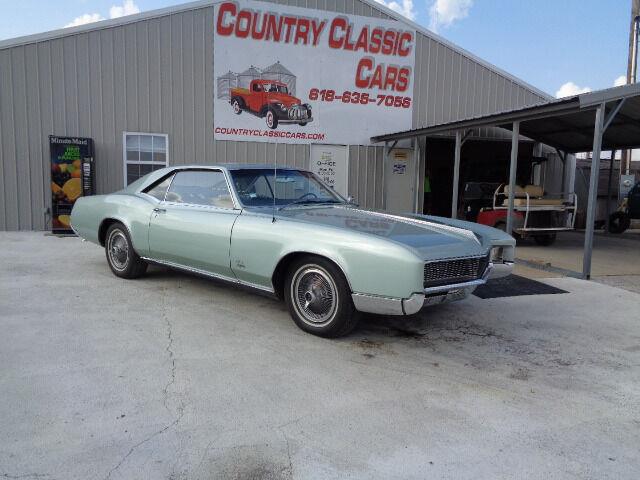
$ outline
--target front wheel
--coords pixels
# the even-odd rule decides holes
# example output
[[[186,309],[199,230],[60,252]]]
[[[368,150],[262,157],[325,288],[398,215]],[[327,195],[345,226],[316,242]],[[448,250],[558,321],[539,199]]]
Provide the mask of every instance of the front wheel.
[[[621,211],[617,211],[610,215],[609,220],[609,229],[608,227],[609,233],[620,234],[627,230],[630,226],[631,221],[629,217],[625,212]]]
[[[302,126],[306,126],[307,124],[307,122],[300,122],[299,125]]]
[[[307,332],[323,337],[334,338],[346,335],[354,329],[358,322],[358,313],[353,305],[350,288],[342,272],[332,262],[320,257],[308,256],[293,263],[289,268],[285,286],[285,301],[292,317],[298,327]]]
[[[120,223],[115,223],[110,225],[106,233],[105,250],[108,263],[110,268],[115,275],[122,278],[131,279],[139,277],[145,273],[147,268],[147,263],[142,260],[134,250],[127,229]]]
[[[558,236],[554,233],[550,234],[538,235],[536,235],[533,237],[536,244],[542,246],[548,246],[552,245],[555,241],[557,237]]]
[[[267,126],[271,129],[273,129],[277,128],[278,124],[278,119],[276,115],[273,110],[272,111],[271,109],[267,111],[265,118]]]

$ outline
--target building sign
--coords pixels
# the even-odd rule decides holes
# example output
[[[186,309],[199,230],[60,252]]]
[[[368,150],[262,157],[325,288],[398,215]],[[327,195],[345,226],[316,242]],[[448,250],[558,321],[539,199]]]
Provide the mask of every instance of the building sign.
[[[49,136],[51,172],[52,211],[52,233],[72,233],[70,222],[71,211],[75,202],[80,196],[94,194],[93,141],[89,138]]]
[[[235,140],[292,143],[369,144],[370,136],[412,128],[412,115],[416,32],[399,21],[381,19],[293,7],[257,1],[243,0],[215,4],[214,72],[216,89],[214,101],[214,135],[217,140]]]

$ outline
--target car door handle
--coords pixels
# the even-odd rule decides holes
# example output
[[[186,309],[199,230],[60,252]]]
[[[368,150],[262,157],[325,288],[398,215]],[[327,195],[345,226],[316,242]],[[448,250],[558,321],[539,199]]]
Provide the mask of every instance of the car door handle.
[[[158,208],[157,207],[153,209],[153,212],[158,213],[166,213],[166,209]]]

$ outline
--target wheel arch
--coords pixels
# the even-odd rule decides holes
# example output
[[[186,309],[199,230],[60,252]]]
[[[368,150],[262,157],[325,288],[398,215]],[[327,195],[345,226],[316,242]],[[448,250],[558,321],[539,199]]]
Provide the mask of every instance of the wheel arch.
[[[319,257],[333,264],[343,275],[349,287],[351,294],[353,291],[350,280],[346,273],[345,269],[337,262],[333,259],[324,254],[310,251],[292,251],[283,256],[278,262],[275,268],[271,280],[275,295],[282,300],[284,297],[284,287],[286,279],[286,274],[289,267],[293,262],[301,258],[308,257]]]
[[[119,223],[123,225],[127,231],[127,234],[133,243],[130,227],[123,220],[115,217],[107,217],[102,220],[99,226],[98,231],[98,239],[101,246],[105,245],[106,238],[106,234],[109,227],[115,223]]]
[[[230,102],[232,105],[233,101],[238,101],[240,107],[244,109],[246,106],[246,104],[244,100],[241,96],[236,95],[232,97]]]

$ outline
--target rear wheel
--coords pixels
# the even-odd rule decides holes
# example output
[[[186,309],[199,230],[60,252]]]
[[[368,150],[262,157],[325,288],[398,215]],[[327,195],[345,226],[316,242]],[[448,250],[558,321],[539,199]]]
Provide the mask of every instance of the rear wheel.
[[[557,237],[558,236],[554,233],[550,234],[540,235],[536,235],[533,237],[536,244],[542,246],[548,246],[552,245],[555,241]]]
[[[234,113],[238,115],[242,113],[242,106],[240,102],[237,98],[234,98],[231,103]]]
[[[609,220],[609,233],[620,234],[629,228],[631,221],[628,214],[621,211],[617,211],[610,215]]]
[[[285,286],[285,301],[292,317],[298,327],[307,332],[319,336],[333,338],[345,335],[352,331],[357,324],[359,317],[352,301],[350,288],[342,272],[332,263],[324,258],[313,256],[309,256],[295,261],[289,268]]]
[[[147,268],[147,263],[142,260],[134,250],[127,230],[121,223],[115,223],[110,225],[106,233],[105,248],[106,255],[109,266],[115,275],[122,278],[131,279],[139,277],[145,273]]]

